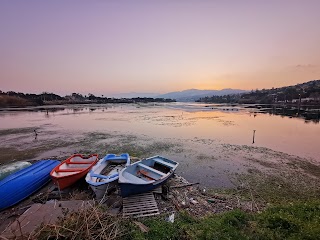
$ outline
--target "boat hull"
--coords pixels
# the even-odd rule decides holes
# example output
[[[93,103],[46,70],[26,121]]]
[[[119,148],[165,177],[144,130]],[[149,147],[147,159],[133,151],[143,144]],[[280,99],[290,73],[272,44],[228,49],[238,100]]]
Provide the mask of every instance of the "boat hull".
[[[119,172],[126,166],[130,165],[130,158],[129,154],[125,153],[118,156],[114,154],[108,154],[102,159],[97,162],[88,173],[86,177],[86,181],[89,185],[95,194],[96,199],[100,199],[104,197],[104,196],[108,190],[113,188],[118,185]]]
[[[174,172],[178,165],[178,163],[172,160],[159,156],[154,156],[134,163],[121,171],[119,174],[119,181],[120,193],[122,197],[126,197],[132,195],[147,192],[152,190],[164,184],[167,180],[173,176]]]
[[[60,190],[66,189],[68,187],[74,184],[82,178],[87,174],[87,171],[72,176],[68,176],[59,178],[60,177],[53,177],[51,176],[54,183]]]
[[[61,190],[62,190],[72,185],[82,178],[86,176],[86,175],[92,167],[98,160],[98,155],[94,154],[86,158],[79,154],[75,154],[70,157],[66,160],[61,163],[57,166],[51,171],[50,175],[55,185]]]
[[[0,181],[10,175],[16,172],[32,165],[30,162],[15,162],[13,163],[12,163],[1,166],[0,173]]]
[[[142,193],[154,190],[156,188],[162,185],[173,176],[173,175],[174,174],[170,175],[165,179],[156,183],[145,184],[137,185],[139,184],[123,183],[119,183],[121,197],[128,197],[128,196]]]
[[[113,181],[113,182],[108,183],[98,186],[96,186],[90,185],[91,188],[95,194],[95,198],[98,200],[103,198],[107,190],[114,188],[116,185],[117,187],[117,181]]]
[[[41,188],[50,181],[50,171],[61,162],[54,160],[41,160],[30,166],[12,174],[1,181],[0,182],[0,194],[1,198],[0,205],[0,211],[4,209],[12,206],[16,204],[29,196]]]

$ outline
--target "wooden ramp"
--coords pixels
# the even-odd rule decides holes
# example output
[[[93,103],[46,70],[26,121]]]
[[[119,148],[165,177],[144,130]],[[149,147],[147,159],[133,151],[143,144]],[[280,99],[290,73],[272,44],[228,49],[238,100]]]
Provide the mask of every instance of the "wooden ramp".
[[[71,212],[76,211],[83,208],[92,206],[95,203],[91,201],[73,200],[68,201],[58,201],[48,202],[45,204],[40,204],[38,203],[34,204],[27,210],[8,227],[0,234],[0,240],[2,237],[15,239],[19,238],[23,239],[31,236],[35,231],[42,223],[47,224],[54,224],[59,218],[64,216],[64,212],[67,210]]]
[[[123,216],[126,217],[142,217],[158,215],[159,214],[159,210],[156,202],[154,196],[153,192],[149,192],[141,194],[140,194],[129,196],[130,197],[123,198]]]

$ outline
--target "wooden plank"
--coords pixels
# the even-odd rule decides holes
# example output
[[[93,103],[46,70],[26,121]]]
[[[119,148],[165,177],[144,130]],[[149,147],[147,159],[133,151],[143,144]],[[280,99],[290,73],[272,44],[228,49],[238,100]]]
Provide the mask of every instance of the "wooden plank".
[[[168,167],[172,169],[177,165],[175,164],[170,163],[158,158],[156,158],[155,161],[156,162],[160,164]]]
[[[122,199],[125,201],[141,200],[143,200],[149,198],[153,198],[153,194],[151,195],[146,195],[142,196],[144,195],[136,196],[129,197]]]
[[[128,197],[123,199],[123,216],[128,217],[138,217],[151,216],[158,215],[159,211],[157,203],[154,198],[154,194],[152,192],[148,192],[146,193],[130,196]]]
[[[141,208],[129,209],[125,209],[124,212],[140,212],[145,210],[149,211],[158,210],[157,207],[153,207],[151,208],[147,208],[149,209],[143,208],[145,209]]]
[[[145,217],[149,216],[153,216],[161,214],[159,212],[157,213],[153,213],[149,214],[139,215],[135,216],[135,218]]]
[[[145,198],[141,198],[137,199],[125,200],[123,202],[129,203],[142,202],[153,201],[153,198],[149,197]]]
[[[149,200],[149,201],[153,201],[154,197],[148,197],[144,198],[137,198],[126,200],[124,198],[123,202],[129,203],[134,202],[145,202]]]
[[[139,163],[138,166],[142,168],[144,168],[151,172],[153,172],[161,176],[163,176],[167,174],[165,173],[150,167],[141,163]],[[154,180],[156,180],[155,178]]]
[[[123,208],[130,207],[137,207],[141,206],[142,207],[146,206],[157,205],[157,203],[155,202],[144,202],[143,204],[139,203],[128,204],[124,204],[127,205]]]
[[[140,215],[154,213],[159,213],[159,211],[157,210],[151,210],[153,211],[149,210],[145,210],[147,211],[142,211],[128,212],[124,213],[124,216],[126,216],[133,215],[131,216]]]
[[[157,205],[148,205],[150,206],[141,207],[143,206],[128,207],[124,208],[123,207],[124,211],[136,210],[143,209],[141,210],[148,209],[157,208]]]
[[[191,186],[199,184],[199,182],[195,183],[191,183],[179,185],[169,187],[171,188],[179,188]]]
[[[136,212],[145,210],[146,208],[127,208],[123,210],[126,212]],[[147,210],[151,210],[149,211],[154,210],[158,210],[158,207],[156,206],[151,206],[153,207],[148,207]]]
[[[152,195],[148,195],[144,196],[137,196],[124,198],[125,202],[126,200],[128,201],[137,200],[135,199],[139,200],[139,199],[143,200],[147,198],[152,198]]]
[[[126,209],[133,208],[137,208],[142,207],[140,208],[146,207],[157,206],[157,204],[155,203],[145,203],[144,205],[138,204],[127,206],[123,208]]]
[[[143,200],[129,201],[123,201],[123,203],[127,204],[131,204],[140,203],[138,204],[149,202],[154,202],[152,198],[148,198]]]
[[[157,213],[160,211],[156,210],[145,210],[143,211],[133,212],[125,213],[125,215],[132,215],[145,213],[149,214],[147,213]]]
[[[161,213],[154,211],[152,212],[147,212],[139,214],[134,214],[136,215],[130,214],[132,215],[128,214],[130,215],[125,215],[125,216],[137,218],[136,217],[153,216],[154,215],[158,215]]]
[[[152,190],[153,193],[162,194],[162,186],[160,186]]]

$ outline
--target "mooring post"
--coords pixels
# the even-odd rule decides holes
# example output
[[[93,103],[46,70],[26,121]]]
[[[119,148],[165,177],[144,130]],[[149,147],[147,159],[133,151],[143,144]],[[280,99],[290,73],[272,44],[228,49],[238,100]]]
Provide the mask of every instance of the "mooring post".
[[[255,134],[256,130],[253,130],[253,140],[252,144],[256,143],[255,142]]]

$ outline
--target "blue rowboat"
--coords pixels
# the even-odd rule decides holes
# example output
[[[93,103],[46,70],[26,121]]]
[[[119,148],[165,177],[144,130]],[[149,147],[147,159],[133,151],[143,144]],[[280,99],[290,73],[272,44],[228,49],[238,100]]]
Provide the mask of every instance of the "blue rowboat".
[[[50,171],[61,162],[54,160],[41,160],[30,166],[12,174],[4,179],[0,181],[0,211],[4,209],[14,205],[26,198],[38,190],[50,181]]]
[[[127,196],[146,192],[152,190],[165,183],[173,174],[178,165],[178,163],[160,156],[155,156],[136,162],[122,170],[119,174],[119,184],[122,198]]]
[[[90,186],[96,195],[96,199],[100,199],[104,197],[106,191],[116,185],[119,177],[119,173],[122,169],[130,164],[130,157],[128,153],[125,153],[118,156],[114,154],[108,154],[102,159],[97,162],[88,173],[86,177],[86,181]]]

